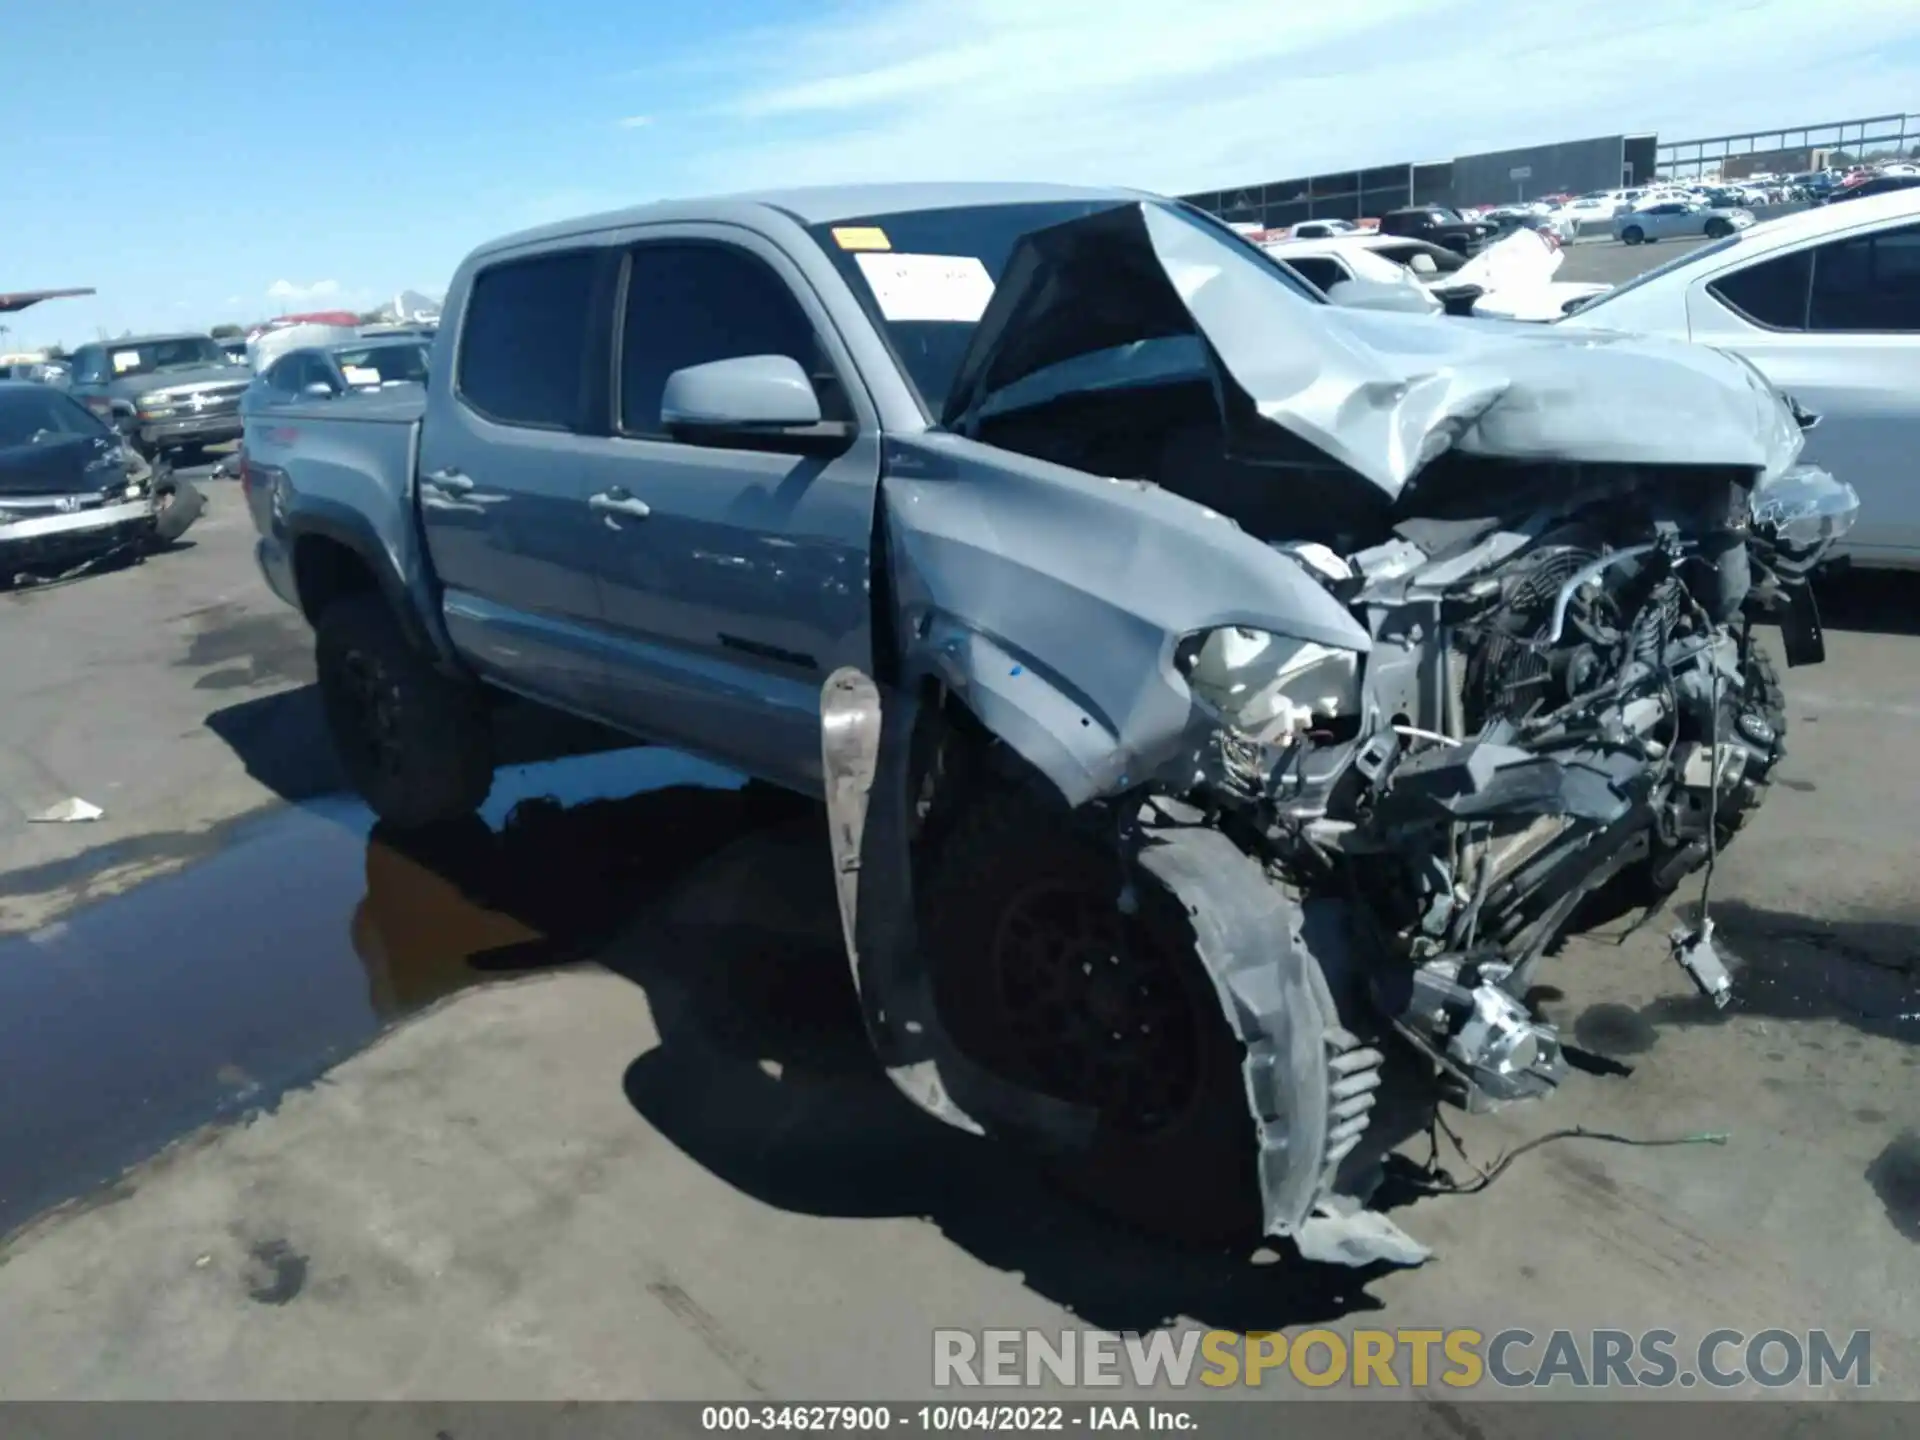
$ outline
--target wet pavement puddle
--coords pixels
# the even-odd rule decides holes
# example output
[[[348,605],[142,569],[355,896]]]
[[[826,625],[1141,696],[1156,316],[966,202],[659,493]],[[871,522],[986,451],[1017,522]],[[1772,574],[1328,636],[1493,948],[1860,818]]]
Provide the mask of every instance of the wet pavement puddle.
[[[57,1203],[91,1191],[199,1125],[268,1105],[363,1047],[389,1025],[466,986],[591,956],[663,883],[740,832],[751,794],[735,774],[663,749],[634,748],[503,769],[480,821],[403,841],[374,826],[367,810],[343,796],[307,802],[235,827],[226,846],[187,869],[85,907],[38,932],[0,939],[0,1236]]]

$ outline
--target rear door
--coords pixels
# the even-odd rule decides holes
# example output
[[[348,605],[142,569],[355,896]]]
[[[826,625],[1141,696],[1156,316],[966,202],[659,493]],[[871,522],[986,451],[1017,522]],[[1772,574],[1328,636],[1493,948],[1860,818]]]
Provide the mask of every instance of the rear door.
[[[430,386],[417,463],[418,508],[434,570],[444,590],[442,609],[449,634],[459,651],[487,678],[536,698],[595,715],[602,711],[605,672],[599,652],[599,593],[589,558],[594,537],[587,455],[605,424],[606,327],[602,318],[608,251],[580,246],[512,253],[489,263],[473,275],[454,339],[451,374]]]
[[[1694,284],[1688,296],[1692,338],[1738,351],[1755,361],[1774,383],[1822,418],[1806,439],[1805,458],[1853,485],[1861,497],[1860,517],[1846,547],[1861,558],[1920,564],[1920,222],[1910,220],[1805,246]]]
[[[766,238],[738,226],[688,225],[650,227],[629,244],[617,307],[612,435],[597,449],[592,490],[603,506],[594,535],[608,641],[613,653],[616,719],[634,730],[741,766],[768,780],[809,791],[819,785],[819,692],[829,672],[843,664],[872,665],[868,563],[879,472],[878,418],[821,300],[793,262]],[[855,421],[858,433],[843,451],[827,455],[680,443],[661,424],[662,389],[674,370],[720,359],[767,354],[790,355],[812,377],[824,418]]]

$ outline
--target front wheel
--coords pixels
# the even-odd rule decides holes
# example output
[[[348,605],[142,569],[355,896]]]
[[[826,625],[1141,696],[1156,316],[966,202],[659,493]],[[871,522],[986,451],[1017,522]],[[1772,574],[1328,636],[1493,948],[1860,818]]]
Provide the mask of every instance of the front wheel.
[[[1045,1162],[1050,1179],[1078,1199],[1142,1230],[1173,1240],[1222,1245],[1257,1241],[1263,1229],[1255,1132],[1241,1070],[1244,1051],[1222,1014],[1185,912],[1172,894],[1143,872],[1133,876],[1138,905],[1127,915],[1119,903],[1124,868],[1112,842],[1079,819],[1022,791],[1007,789],[974,802],[940,844],[921,902],[921,933],[943,1022],[968,1057],[1010,1081],[1098,1112],[1096,1135],[1088,1149]]]
[[[1629,226],[1622,231],[1620,238],[1623,243],[1630,246],[1638,245],[1644,242],[1646,238],[1644,230],[1637,226]]]
[[[1723,220],[1714,220],[1707,223],[1704,233],[1706,237],[1713,239],[1723,238],[1732,233],[1733,229],[1731,224]]]
[[[493,736],[479,687],[443,675],[404,635],[382,596],[362,593],[337,600],[321,614],[316,631],[316,666],[326,722],[347,778],[381,820],[408,831],[460,819],[476,811],[492,788]]]

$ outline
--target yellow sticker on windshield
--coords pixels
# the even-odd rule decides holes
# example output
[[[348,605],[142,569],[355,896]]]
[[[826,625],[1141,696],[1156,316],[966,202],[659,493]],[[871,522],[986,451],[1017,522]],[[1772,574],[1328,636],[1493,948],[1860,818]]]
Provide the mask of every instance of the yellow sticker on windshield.
[[[886,251],[891,249],[889,239],[883,229],[867,226],[833,227],[832,234],[836,242],[844,251]]]

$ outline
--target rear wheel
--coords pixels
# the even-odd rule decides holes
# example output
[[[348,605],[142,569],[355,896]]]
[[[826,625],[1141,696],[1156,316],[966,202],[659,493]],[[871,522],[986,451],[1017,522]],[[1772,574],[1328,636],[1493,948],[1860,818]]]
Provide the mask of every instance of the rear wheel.
[[[469,816],[483,803],[492,785],[492,736],[482,693],[477,686],[442,675],[408,640],[381,596],[357,593],[333,602],[320,617],[316,635],[316,667],[328,728],[347,777],[380,819],[403,829],[416,829]]]
[[[1623,243],[1627,245],[1638,245],[1644,242],[1646,237],[1644,230],[1637,226],[1629,226],[1623,230],[1620,237]]]
[[[1098,1112],[1097,1132],[1089,1149],[1045,1161],[1050,1178],[1075,1197],[1131,1225],[1167,1238],[1207,1244],[1251,1243],[1263,1231],[1255,1137],[1241,1071],[1243,1048],[1228,1028],[1180,903],[1146,873],[1133,877],[1139,905],[1131,916],[1119,908],[1123,868],[1112,844],[1069,814],[1015,789],[974,802],[942,842],[922,899],[922,933],[943,1021],[964,1053],[1006,1079]]]

